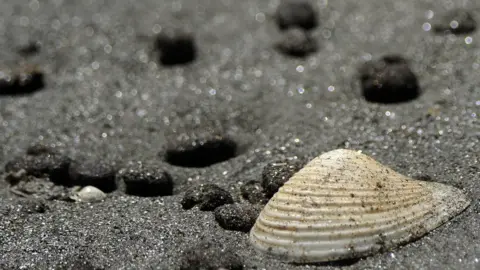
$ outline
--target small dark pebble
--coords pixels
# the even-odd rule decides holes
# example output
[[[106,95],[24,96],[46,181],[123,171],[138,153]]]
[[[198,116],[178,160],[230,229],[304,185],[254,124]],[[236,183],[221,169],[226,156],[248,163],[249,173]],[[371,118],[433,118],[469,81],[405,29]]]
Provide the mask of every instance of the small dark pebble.
[[[474,32],[476,29],[476,22],[472,15],[468,11],[461,9],[456,9],[448,12],[439,18],[437,22],[435,22],[433,26],[433,30],[437,33],[442,33],[449,32],[455,34],[466,34]]]
[[[298,27],[303,29],[308,30],[315,28],[318,24],[317,13],[310,0],[282,0],[277,8],[275,16],[276,22],[278,26],[281,30],[285,30],[292,27]]]
[[[388,55],[376,60],[370,61],[364,64],[359,70],[359,76],[361,81],[362,93],[367,101],[379,103],[397,103],[409,101],[415,99],[420,95],[420,91],[416,76],[411,70],[407,62],[403,57],[396,55]]]
[[[250,204],[230,204],[221,206],[215,209],[214,214],[216,220],[221,227],[228,230],[247,232],[252,228],[259,214],[260,209]]]
[[[275,47],[283,54],[295,57],[304,57],[311,53],[315,52],[317,49],[317,42],[311,37],[309,33],[299,28],[291,28],[282,34],[281,40],[277,43]]]
[[[166,29],[156,37],[155,43],[155,47],[159,53],[159,60],[162,65],[167,66],[180,65],[189,63],[195,60],[197,53],[195,42],[193,35],[187,33],[182,31],[170,29]]]
[[[270,163],[265,166],[262,173],[262,186],[267,197],[267,198],[271,198],[279,189],[283,184],[287,181],[298,171],[304,166],[300,161],[294,160],[280,160],[275,162]]]
[[[234,202],[232,197],[229,192],[223,189],[216,185],[212,184],[199,184],[201,185],[194,186],[187,189],[183,198],[181,202],[183,209],[187,210],[192,208],[198,204],[199,209],[203,211],[212,211],[216,208],[222,205],[228,204],[232,204]]]
[[[244,199],[253,204],[265,204],[267,201],[267,197],[266,199],[265,195],[262,190],[261,183],[258,181],[252,180],[247,182],[240,187],[241,194]]]
[[[30,214],[41,213],[45,213],[48,209],[48,208],[44,201],[40,200],[32,199],[26,199],[28,200],[24,200],[20,203],[21,207],[21,210],[25,213]]]
[[[31,42],[27,44],[23,46],[22,46],[18,49],[18,53],[23,56],[31,56],[36,54],[40,52],[40,43],[38,42]]]
[[[27,175],[31,175],[37,177],[41,177],[48,176],[51,181],[55,183],[68,186],[70,184],[68,170],[71,162],[70,158],[62,155],[50,154],[42,154],[38,155],[28,155],[16,158],[8,162],[5,166],[5,173],[13,173],[18,172],[22,169],[26,171]]]
[[[189,167],[205,167],[228,160],[236,156],[237,152],[237,144],[232,140],[228,138],[219,136],[214,136],[203,139],[199,139],[191,141],[186,141],[178,143],[178,145],[172,145],[166,150],[164,158],[166,162],[174,166]]]
[[[26,66],[21,66],[16,69],[12,69],[6,68],[0,69],[0,95],[19,95],[28,94],[36,91],[44,87],[44,79],[43,72],[34,66]]]
[[[125,191],[127,194],[139,196],[163,196],[172,195],[173,191],[173,183],[169,174],[160,168],[156,168],[140,163],[136,163],[124,169],[119,174],[119,181],[122,181],[125,185]]]
[[[114,191],[117,187],[116,180],[116,172],[114,167],[101,160],[85,160],[81,161],[77,161],[72,163],[69,170],[70,177],[74,186],[92,186],[96,187],[104,192],[110,192]]]
[[[240,257],[231,249],[222,247],[220,243],[211,241],[204,241],[186,250],[185,251],[180,261],[180,270],[217,270],[221,269],[234,270],[243,270],[243,263]]]

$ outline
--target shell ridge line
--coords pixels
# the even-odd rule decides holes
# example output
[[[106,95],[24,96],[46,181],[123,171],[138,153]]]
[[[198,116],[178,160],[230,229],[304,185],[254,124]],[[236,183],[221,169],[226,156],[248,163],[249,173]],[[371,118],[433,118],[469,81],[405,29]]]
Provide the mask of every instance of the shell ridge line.
[[[352,238],[360,236],[365,236],[373,234],[387,233],[391,230],[395,229],[409,222],[413,222],[420,219],[424,216],[432,213],[426,209],[426,211],[422,211],[417,215],[403,218],[400,222],[394,223],[385,223],[375,224],[377,227],[367,226],[358,226],[358,224],[352,224],[351,226],[347,226],[343,228],[338,228],[335,230],[331,230],[325,229],[321,231],[312,229],[313,230],[299,230],[294,227],[282,227],[274,229],[264,222],[259,223],[259,228],[265,231],[274,232],[278,239],[284,238],[289,239],[301,240],[303,239],[311,241],[338,239]]]
[[[335,220],[327,218],[328,222],[318,223],[326,218],[321,217],[315,217],[315,219],[308,220],[297,217],[284,222],[284,217],[280,216],[275,216],[271,213],[263,212],[262,217],[259,221],[260,224],[264,224],[273,229],[280,229],[284,228],[287,229],[291,227],[300,232],[304,230],[309,231],[307,230],[320,229],[325,230],[329,229],[342,230],[342,228],[350,228],[354,226],[359,228],[366,227],[370,227],[376,225],[393,223],[395,221],[401,219],[406,219],[412,216],[412,212],[406,212],[392,217],[376,215],[368,219],[362,218],[360,215],[355,218],[346,218]],[[416,213],[425,213],[428,211],[423,209]]]
[[[307,255],[302,257],[302,262],[316,262],[323,258],[332,259],[330,258],[341,259],[351,257],[353,250],[358,257],[358,252],[362,251],[363,256],[371,254],[382,249],[387,250],[397,245],[399,245],[415,239],[428,232],[428,228],[423,228],[415,230],[411,230],[418,224],[411,224],[410,226],[404,227],[400,230],[381,235],[381,234],[371,236],[368,238],[350,239],[328,243],[318,247],[314,246],[316,242],[312,243],[308,243],[294,242],[295,246],[295,252],[302,251],[302,254]],[[258,248],[266,248],[269,250],[264,250],[274,255],[276,250],[268,249],[269,246],[274,245],[280,249],[289,250],[277,240],[277,242],[273,241],[267,237],[265,237],[263,243],[261,238],[257,238],[258,244],[264,246]],[[394,240],[388,241],[384,240],[389,237]]]
[[[365,214],[375,212],[387,212],[391,210],[402,206],[405,207],[414,205],[428,200],[423,200],[417,199],[402,204],[394,205],[387,207],[383,207],[381,210],[369,207],[366,207],[366,205],[362,206],[360,201],[360,205],[356,207],[352,207],[336,205],[337,206],[332,207],[328,205],[319,205],[318,207],[304,208],[297,208],[294,203],[290,204],[280,204],[279,201],[274,201],[276,202],[268,207],[275,208],[278,212],[282,211],[288,213],[300,213],[305,215],[322,214],[326,215],[329,214],[333,214],[338,216],[339,213],[345,213],[354,214],[361,213]],[[323,208],[320,207],[323,206]]]
[[[301,205],[302,207],[315,209],[319,207],[341,207],[356,206],[360,205],[364,208],[370,206],[395,205],[400,206],[404,203],[407,204],[413,201],[417,202],[431,199],[431,194],[427,194],[418,192],[400,198],[390,197],[383,197],[378,196],[377,198],[367,197],[352,197],[351,194],[343,194],[343,196],[305,196],[291,195],[290,193],[282,192],[275,197],[276,203],[283,203],[287,205]]]
[[[326,186],[321,186],[322,190],[318,191],[314,191],[311,189],[319,188],[320,186],[312,186],[307,184],[305,185],[295,185],[291,184],[282,186],[283,192],[288,193],[294,195],[302,195],[306,196],[310,195],[327,196],[345,196],[342,193],[338,194],[332,194],[332,192],[340,192],[342,191],[350,196],[354,190],[354,196],[370,196],[374,195],[379,191],[372,188],[366,188],[362,189],[352,188],[338,187],[340,188],[334,188]],[[383,188],[382,189],[384,192],[389,191],[395,191],[400,194],[405,193],[412,194],[414,190],[420,193],[427,193],[424,191],[418,191],[418,186],[408,189],[401,189],[403,190]]]
[[[250,241],[257,250],[273,255],[282,260],[299,263],[318,262],[363,257],[378,251],[392,248],[418,238],[441,225],[467,208],[470,202],[462,190],[442,184],[411,179],[398,173],[361,153],[350,150],[338,149],[323,154],[311,161],[288,180],[270,200],[260,214],[250,233]]]
[[[415,230],[411,229],[422,222],[418,220],[418,222],[410,224],[409,226],[401,227],[397,230],[388,231],[388,232],[380,234],[380,233],[369,235],[362,235],[357,237],[351,238],[344,238],[334,239],[337,241],[326,241],[321,244],[315,239],[308,241],[303,241],[296,239],[272,239],[264,236],[263,242],[261,238],[259,240],[266,244],[272,244],[280,246],[288,245],[292,244],[289,242],[293,241],[297,248],[314,247],[316,246],[321,247],[325,247],[327,246],[331,248],[346,246],[350,244],[358,244],[358,243],[367,245],[368,244],[372,245],[377,244],[381,241],[385,241],[383,238],[394,235],[399,235],[406,232],[405,237],[408,239],[414,239],[418,235],[423,234],[427,228],[424,228]],[[388,245],[384,244],[385,247],[391,247]],[[261,231],[258,235],[262,235]],[[392,243],[396,243],[395,241]]]

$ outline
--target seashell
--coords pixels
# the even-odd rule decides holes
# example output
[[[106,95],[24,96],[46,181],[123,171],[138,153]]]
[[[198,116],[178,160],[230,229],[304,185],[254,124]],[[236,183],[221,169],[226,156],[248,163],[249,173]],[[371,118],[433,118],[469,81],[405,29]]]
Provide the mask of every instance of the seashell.
[[[439,183],[421,181],[408,178],[377,162],[371,158],[356,151],[340,149],[325,153],[314,159],[288,180],[265,206],[250,233],[251,244],[257,249],[290,262],[300,263],[321,262],[362,257],[406,243],[422,236],[461,212],[470,204],[469,200],[459,189]]]
[[[75,201],[80,202],[96,202],[101,201],[106,198],[106,194],[104,192],[97,188],[93,186],[86,186],[71,196],[70,198]]]

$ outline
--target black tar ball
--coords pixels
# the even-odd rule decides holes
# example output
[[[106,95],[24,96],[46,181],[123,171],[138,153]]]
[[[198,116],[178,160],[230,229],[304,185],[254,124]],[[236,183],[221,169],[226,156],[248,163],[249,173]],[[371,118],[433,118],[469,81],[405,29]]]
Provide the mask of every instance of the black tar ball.
[[[262,187],[260,182],[253,180],[252,180],[243,184],[240,188],[241,194],[243,198],[252,204],[265,204],[268,200],[265,196],[262,190]]]
[[[166,66],[170,66],[187,64],[195,60],[197,55],[197,50],[194,39],[193,35],[181,31],[173,30],[165,30],[157,36],[155,42],[155,47],[159,53],[159,60],[162,65]]]
[[[310,35],[310,34],[302,29],[294,27],[289,29],[283,33],[281,38],[279,42],[275,46],[277,50],[286,55],[296,57],[304,57],[311,53],[315,52],[317,49],[317,43]]]
[[[183,209],[187,210],[192,208],[197,205],[201,211],[211,211],[218,207],[222,205],[229,204],[233,204],[233,199],[229,192],[213,184],[202,184],[194,186],[188,188],[181,202]]]
[[[474,32],[476,29],[476,22],[471,13],[466,10],[460,9],[455,9],[450,11],[439,17],[439,18],[433,25],[433,30],[437,33],[442,33],[449,32],[457,35],[464,34],[468,34]]]
[[[259,214],[259,208],[254,206],[250,204],[229,204],[218,207],[214,210],[215,219],[220,226],[225,229],[228,230],[247,232],[252,228]]]
[[[359,74],[362,90],[362,94],[367,101],[378,103],[397,103],[409,101],[416,98],[421,94],[416,76],[411,70],[407,62],[402,56],[396,55],[386,55],[379,59],[367,62],[359,70]]]
[[[173,191],[173,183],[169,174],[160,168],[158,168],[140,163],[137,163],[121,171],[119,175],[119,180],[124,182],[125,186],[125,191],[127,194],[139,196],[163,196],[172,195]]]
[[[318,24],[317,12],[310,1],[306,0],[283,0],[277,8],[275,15],[275,19],[278,26],[281,30],[285,30],[292,27],[296,27],[301,28],[305,30],[310,30],[316,27]]]
[[[303,164],[299,161],[293,160],[280,160],[267,164],[264,168],[262,174],[262,186],[267,197],[271,198],[285,182],[289,180],[292,175],[301,169]]]
[[[72,163],[69,169],[70,177],[73,185],[84,186],[94,186],[105,192],[110,192],[115,190],[117,186],[115,178],[116,172],[114,168],[110,165],[103,161],[99,160],[84,160],[80,161],[76,161]]]
[[[12,96],[17,95],[22,95],[29,94],[41,89],[45,86],[44,79],[44,75],[42,71],[38,68],[34,66],[24,65],[19,67],[11,68],[6,68],[0,69],[0,95],[8,95]]]

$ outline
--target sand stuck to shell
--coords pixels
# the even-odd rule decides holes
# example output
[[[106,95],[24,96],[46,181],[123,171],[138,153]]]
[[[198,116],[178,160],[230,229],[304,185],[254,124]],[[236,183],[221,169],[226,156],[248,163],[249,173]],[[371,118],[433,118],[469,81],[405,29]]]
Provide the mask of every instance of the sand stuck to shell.
[[[414,180],[400,174],[359,152],[341,149],[325,153],[314,159],[285,183],[263,209],[250,233],[251,242],[255,248],[286,261],[300,263],[321,262],[362,257],[380,251],[392,248],[418,238],[437,227],[464,210],[470,203],[466,196],[458,189],[443,184]]]

